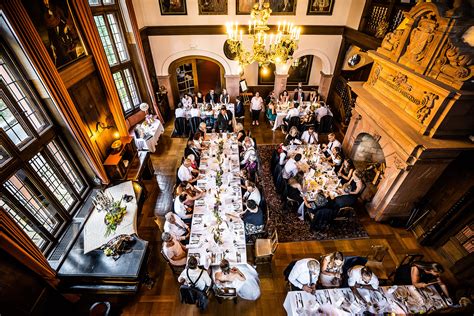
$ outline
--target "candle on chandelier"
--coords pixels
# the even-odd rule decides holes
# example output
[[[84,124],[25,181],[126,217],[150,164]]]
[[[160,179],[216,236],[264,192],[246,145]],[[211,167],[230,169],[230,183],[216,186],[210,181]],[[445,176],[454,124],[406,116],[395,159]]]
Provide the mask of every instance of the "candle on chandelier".
[[[243,39],[243,32],[244,31],[240,30],[240,40],[242,43]]]
[[[273,38],[274,36],[272,32],[270,35],[270,45],[269,43],[270,47],[271,47],[273,43]]]
[[[278,32],[280,32],[281,23],[279,20],[278,25]]]
[[[288,22],[284,21],[283,23],[283,27],[282,31],[285,32],[286,24]]]
[[[267,36],[268,35],[264,34],[263,44],[265,47],[266,44],[266,40]]]
[[[249,27],[249,35],[251,32],[251,23],[250,19],[248,23]]]
[[[257,43],[260,44],[261,37],[261,33],[259,31],[258,36],[258,38]]]

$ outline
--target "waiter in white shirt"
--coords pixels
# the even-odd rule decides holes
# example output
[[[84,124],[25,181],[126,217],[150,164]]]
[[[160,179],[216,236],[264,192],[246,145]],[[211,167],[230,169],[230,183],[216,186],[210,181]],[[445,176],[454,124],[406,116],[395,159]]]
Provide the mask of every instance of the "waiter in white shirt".
[[[319,276],[320,272],[320,266],[319,262],[315,259],[311,258],[305,258],[297,261],[294,266],[289,275],[288,280],[294,288],[298,289],[303,290],[309,293],[314,293]]]
[[[190,286],[193,286],[197,288],[202,291],[207,287],[211,287],[212,281],[207,271],[204,270],[198,267],[198,262],[195,256],[190,256],[188,260],[187,266],[185,270],[181,274],[177,280],[181,283],[185,283]]]
[[[303,132],[302,137],[301,135],[301,140],[303,144],[317,144],[318,142],[318,134],[315,132],[314,127],[315,126],[310,126],[307,131]]]
[[[291,158],[286,162],[284,167],[282,171],[282,177],[287,180],[292,177],[296,175],[298,172],[298,168],[296,163],[302,159],[302,155],[298,153],[299,154],[296,154],[294,158]]]

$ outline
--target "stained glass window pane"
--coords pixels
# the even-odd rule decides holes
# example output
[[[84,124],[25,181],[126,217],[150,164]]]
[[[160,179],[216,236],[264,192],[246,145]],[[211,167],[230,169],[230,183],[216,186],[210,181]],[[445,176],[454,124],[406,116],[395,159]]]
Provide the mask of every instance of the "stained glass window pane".
[[[114,51],[113,46],[112,40],[108,31],[104,17],[101,15],[97,15],[95,16],[94,17],[95,23],[97,27],[105,52],[109,65],[114,65],[118,63],[117,57]]]
[[[75,168],[73,168],[69,161],[66,157],[64,153],[59,146],[56,140],[54,140],[47,145],[48,148],[58,164],[66,175],[71,183],[72,183],[77,192],[81,193],[85,189],[85,185],[82,179],[78,174]]]
[[[115,14],[109,13],[107,17],[109,24],[113,37],[115,44],[116,49],[119,55],[121,63],[122,62],[128,60],[128,56],[126,48],[123,39],[123,37],[116,19]]]

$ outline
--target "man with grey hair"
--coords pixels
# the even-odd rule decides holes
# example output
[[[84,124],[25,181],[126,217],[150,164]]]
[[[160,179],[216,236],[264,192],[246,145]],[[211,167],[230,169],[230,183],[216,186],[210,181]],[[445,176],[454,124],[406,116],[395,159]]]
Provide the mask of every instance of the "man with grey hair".
[[[319,276],[320,270],[320,266],[319,262],[315,259],[311,258],[306,258],[297,261],[294,265],[289,275],[288,280],[292,286],[296,290],[303,290],[309,293],[314,293]]]
[[[184,223],[184,221],[173,213],[174,212],[168,212],[165,216],[164,231],[171,234],[175,236],[175,238],[179,241],[183,241],[186,245],[186,241],[189,237],[190,233],[190,229],[188,225]]]

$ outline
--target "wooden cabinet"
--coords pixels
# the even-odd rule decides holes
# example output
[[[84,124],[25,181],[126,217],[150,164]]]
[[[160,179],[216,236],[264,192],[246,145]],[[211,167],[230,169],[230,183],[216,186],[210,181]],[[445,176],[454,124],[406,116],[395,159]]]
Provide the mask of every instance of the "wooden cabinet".
[[[120,150],[111,153],[107,158],[103,164],[108,175],[111,180],[118,180],[125,179],[128,171],[132,165],[133,160],[137,154],[137,150],[132,136],[121,137],[122,146]]]

